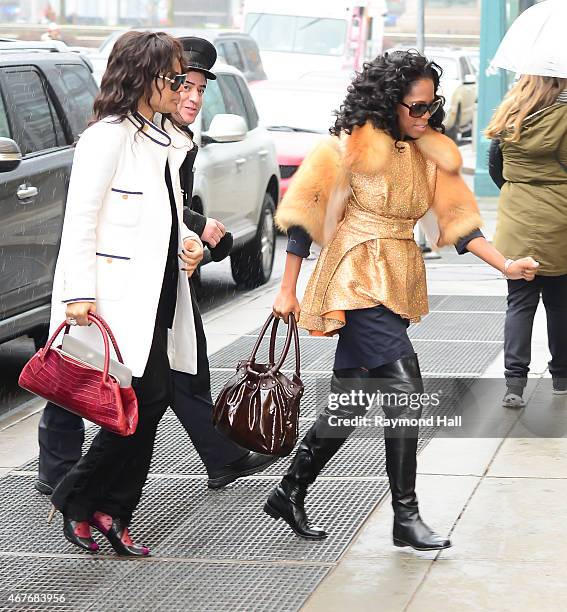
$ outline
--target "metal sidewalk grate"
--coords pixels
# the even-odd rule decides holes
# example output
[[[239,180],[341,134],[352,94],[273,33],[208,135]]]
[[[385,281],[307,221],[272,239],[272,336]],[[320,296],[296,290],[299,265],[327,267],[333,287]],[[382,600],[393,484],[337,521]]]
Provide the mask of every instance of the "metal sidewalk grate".
[[[423,340],[450,341],[499,341],[503,343],[504,315],[494,312],[488,313],[462,312],[432,312],[419,324],[410,326],[409,335],[412,340],[419,339]]]
[[[317,522],[328,527],[331,535],[325,540],[315,543],[302,540],[293,535],[283,521],[275,521],[263,512],[264,500],[281,478],[250,478],[222,491],[207,490],[202,479],[164,477],[149,480],[143,497],[133,521],[134,531],[151,549],[156,557],[177,557],[185,559],[224,561],[230,560],[335,562],[362,522],[388,490],[387,482],[382,478],[369,481],[322,479],[313,486],[309,502],[310,513]],[[0,553],[41,554],[48,555],[75,554],[88,559],[89,553],[83,553],[62,538],[62,518],[58,513],[50,526],[45,522],[50,503],[46,498],[33,490],[31,476],[11,475],[0,479],[0,511],[3,518],[0,528]],[[113,554],[105,539],[95,536],[101,547],[101,554]]]
[[[281,612],[297,610],[328,571],[330,566],[318,565],[291,565],[260,563],[246,564],[172,561],[164,562],[143,561],[121,562],[91,558],[51,559],[32,557],[0,557],[0,577],[4,578],[0,592],[0,611],[23,610],[75,611],[79,610],[104,611],[138,610],[143,612],[184,610],[197,610],[201,612],[217,612],[221,610],[249,612],[252,601],[256,612]],[[42,604],[8,602],[6,592],[15,594],[32,593],[48,596],[64,596],[65,601]]]

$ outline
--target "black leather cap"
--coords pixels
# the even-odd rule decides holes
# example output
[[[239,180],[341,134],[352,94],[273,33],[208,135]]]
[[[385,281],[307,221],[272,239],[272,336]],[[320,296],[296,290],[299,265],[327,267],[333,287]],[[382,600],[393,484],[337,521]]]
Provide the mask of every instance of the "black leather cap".
[[[216,75],[210,70],[216,61],[217,57],[217,51],[212,43],[202,38],[196,37],[180,37],[179,40],[183,46],[184,54],[184,58],[186,62],[184,70],[193,70],[201,72],[210,80],[216,80]]]

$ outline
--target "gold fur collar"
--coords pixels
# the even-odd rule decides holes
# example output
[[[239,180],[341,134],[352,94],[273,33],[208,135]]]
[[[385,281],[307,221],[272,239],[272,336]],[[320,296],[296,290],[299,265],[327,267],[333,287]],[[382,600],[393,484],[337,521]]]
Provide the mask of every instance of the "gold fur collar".
[[[371,123],[367,122],[364,126],[354,128],[351,135],[344,137],[345,155],[344,159],[350,171],[368,175],[381,173],[386,165],[395,145],[394,139],[384,131],[375,129]],[[424,135],[414,142],[424,156],[432,161],[441,169],[451,174],[458,174],[462,166],[462,157],[457,146],[451,139],[428,126]]]

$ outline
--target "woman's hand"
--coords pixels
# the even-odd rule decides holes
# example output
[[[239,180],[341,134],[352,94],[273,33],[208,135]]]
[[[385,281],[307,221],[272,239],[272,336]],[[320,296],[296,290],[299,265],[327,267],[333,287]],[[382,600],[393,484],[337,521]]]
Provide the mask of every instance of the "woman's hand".
[[[531,257],[526,257],[514,261],[509,265],[506,271],[506,277],[511,280],[518,280],[522,279],[528,281],[534,280],[539,264]]]
[[[185,265],[185,267],[180,268],[187,272],[187,276],[191,277],[193,273],[203,258],[203,246],[196,240],[190,238],[184,240],[184,247],[182,250],[182,254],[177,255]]]
[[[289,314],[293,312],[295,316],[296,322],[299,318],[300,312],[300,305],[294,291],[283,289],[280,290],[275,299],[273,306],[273,314],[278,318],[282,318],[287,325],[288,322]]]
[[[87,326],[89,323],[87,314],[90,312],[96,313],[96,306],[95,302],[75,302],[67,304],[66,310],[66,319],[68,324],[72,325]]]

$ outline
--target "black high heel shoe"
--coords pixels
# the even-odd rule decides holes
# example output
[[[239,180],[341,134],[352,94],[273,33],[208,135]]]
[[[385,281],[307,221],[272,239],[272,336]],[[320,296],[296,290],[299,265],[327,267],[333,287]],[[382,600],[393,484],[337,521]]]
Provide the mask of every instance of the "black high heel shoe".
[[[72,544],[88,552],[94,553],[99,551],[99,544],[91,537],[86,538],[79,536],[74,532],[79,522],[71,519],[63,515],[63,533],[65,538]],[[48,516],[47,522],[51,523],[54,515],[58,510],[53,505]]]
[[[107,539],[117,554],[122,556],[141,557],[146,557],[150,555],[150,551],[146,546],[132,545],[126,545],[122,540],[123,532],[128,527],[124,525],[121,519],[113,518],[112,522],[112,526],[108,529],[94,517],[92,517],[89,524],[107,538]]]

